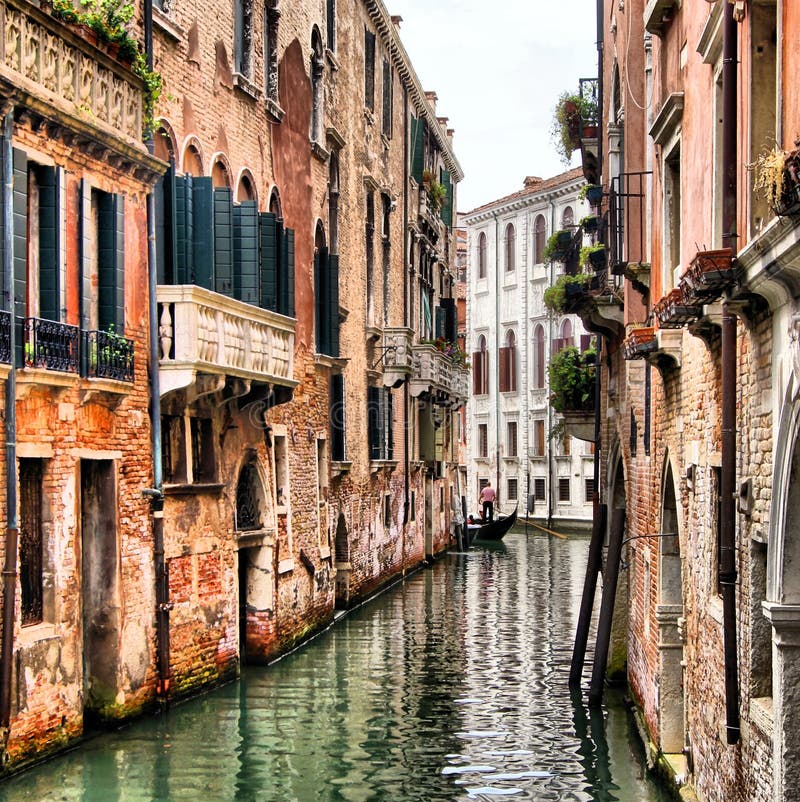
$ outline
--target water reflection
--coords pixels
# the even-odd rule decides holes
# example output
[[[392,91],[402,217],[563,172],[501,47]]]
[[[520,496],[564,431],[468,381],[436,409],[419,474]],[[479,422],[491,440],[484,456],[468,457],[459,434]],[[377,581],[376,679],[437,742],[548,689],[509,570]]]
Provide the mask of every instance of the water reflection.
[[[522,799],[627,801],[666,800],[644,777],[624,710],[615,705],[590,713],[567,692],[570,653],[583,580],[587,542],[583,539],[560,540],[511,533],[500,547],[451,555],[348,616],[308,646],[267,669],[247,669],[241,681],[90,744],[0,785],[0,800],[167,801],[352,802]]]

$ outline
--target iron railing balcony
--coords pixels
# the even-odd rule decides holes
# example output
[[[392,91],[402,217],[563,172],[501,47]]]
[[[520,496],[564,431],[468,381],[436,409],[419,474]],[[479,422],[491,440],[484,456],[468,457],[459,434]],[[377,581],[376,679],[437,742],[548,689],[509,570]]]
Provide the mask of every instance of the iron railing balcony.
[[[609,264],[612,274],[626,276],[633,281],[639,281],[649,286],[649,258],[646,247],[647,182],[652,172],[632,172],[619,174],[613,178],[609,189],[607,223],[608,227],[607,236],[609,248]]]
[[[293,388],[299,383],[294,378],[294,343],[296,323],[294,319],[194,285],[160,285],[157,289],[159,324],[159,357],[161,395],[192,385],[202,376],[237,378],[255,384]]]
[[[112,332],[95,330],[84,332],[83,345],[83,372],[86,377],[107,379],[125,382],[134,382],[134,341]]]
[[[37,318],[26,318],[24,322],[24,366],[68,373],[79,373],[80,365],[80,327],[55,321]]]

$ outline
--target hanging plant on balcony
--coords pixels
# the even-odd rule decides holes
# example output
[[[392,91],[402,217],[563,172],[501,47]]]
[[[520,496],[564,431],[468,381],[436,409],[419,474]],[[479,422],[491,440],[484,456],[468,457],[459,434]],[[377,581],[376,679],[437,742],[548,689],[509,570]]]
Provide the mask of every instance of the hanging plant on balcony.
[[[592,270],[599,271],[604,270],[607,262],[605,245],[601,243],[584,246],[581,249],[579,257],[579,263],[581,267],[586,267],[591,266]]]
[[[577,298],[592,289],[598,278],[588,273],[581,273],[576,275],[562,274],[551,287],[545,289],[543,299],[545,306],[558,314],[565,314]]]
[[[566,229],[562,229],[553,233],[548,239],[542,254],[542,258],[543,262],[556,261],[564,261],[566,257],[573,247],[573,233]]]
[[[574,150],[580,148],[584,124],[591,122],[596,126],[598,107],[597,101],[591,96],[584,97],[579,93],[565,91],[559,96],[554,109],[553,120],[551,128],[551,137],[557,152],[565,164],[569,163]]]
[[[593,233],[597,231],[599,222],[596,214],[586,216],[581,219],[579,225],[585,233]]]
[[[444,205],[447,199],[447,188],[442,184],[434,180],[432,180],[427,188],[427,194],[431,207],[436,211],[440,211]]]
[[[548,367],[549,386],[551,391],[550,403],[554,410],[561,413],[573,411],[591,412],[594,408],[595,368],[596,353],[594,349],[589,349],[581,353],[575,346],[567,346],[551,357]]]
[[[748,169],[754,173],[753,190],[766,200],[771,209],[778,215],[785,216],[800,213],[800,165],[798,165],[796,153],[790,154],[777,147],[762,151],[751,164],[747,165]]]

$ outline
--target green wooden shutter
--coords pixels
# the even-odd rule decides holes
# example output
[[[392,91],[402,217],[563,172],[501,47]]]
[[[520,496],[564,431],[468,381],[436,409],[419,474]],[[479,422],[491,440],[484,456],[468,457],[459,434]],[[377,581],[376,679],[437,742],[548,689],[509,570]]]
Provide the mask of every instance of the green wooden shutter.
[[[213,254],[210,247],[212,231],[207,227],[197,235],[207,237],[208,246],[204,249],[195,248],[195,231],[197,227],[194,222],[196,199],[202,190],[197,189],[195,179],[190,175],[175,178],[174,182],[175,194],[174,213],[175,261],[173,269],[174,274],[173,281],[179,285],[197,283],[197,266],[195,260],[195,250],[204,257],[210,259],[210,267],[204,264],[204,269],[213,277]],[[208,179],[208,202],[204,208],[207,212],[206,219],[201,222],[210,224],[210,179]],[[200,286],[209,286],[207,283]]]
[[[27,155],[22,151],[13,149],[13,249],[14,271],[14,313],[17,327],[16,338],[16,365],[24,365],[24,341],[25,319],[27,312],[27,262],[28,196]]]
[[[40,166],[35,169],[39,196],[39,317],[53,321],[60,320],[60,267],[59,263],[60,251],[60,222],[58,174],[56,168],[47,166]]]
[[[455,299],[451,298],[441,298],[440,304],[445,316],[442,335],[445,339],[451,342],[456,342],[457,336],[457,317],[456,312]]]
[[[259,300],[259,223],[257,201],[246,201],[233,207],[234,243],[234,297],[247,303],[258,305]]]
[[[278,259],[277,217],[272,213],[262,213],[259,215],[260,229],[261,261],[261,268],[260,307],[274,311],[277,309]]]
[[[380,391],[378,387],[368,386],[367,391],[368,398],[367,399],[368,406],[367,410],[368,418],[368,438],[369,456],[370,460],[375,460],[380,459],[381,450],[380,447]]]
[[[393,448],[393,434],[394,430],[393,411],[393,395],[391,389],[385,390],[386,414],[385,425],[386,448],[386,459],[392,460],[394,455]]]
[[[441,208],[441,216],[442,220],[448,228],[452,228],[453,214],[453,187],[449,170],[441,170],[441,182],[447,192]]]
[[[193,270],[189,275],[189,283],[211,290],[215,290],[215,278],[216,266],[215,262],[214,199],[212,179],[208,177],[195,177],[192,181],[192,201],[193,205],[191,218],[192,222]]]
[[[314,297],[314,317],[316,349],[318,353],[326,353],[327,338],[326,327],[326,317],[324,313],[325,304],[324,273],[323,275],[324,266],[327,261],[327,249],[323,248],[319,251],[315,250],[313,259]]]
[[[113,326],[117,333],[122,334],[124,330],[124,196],[110,193],[99,193],[98,204],[98,239],[99,329],[106,330]]]
[[[168,169],[164,175],[159,178],[154,188],[155,224],[157,278],[158,284],[182,284],[178,277],[179,247],[183,250],[183,273],[186,274],[185,199],[185,183],[183,179],[176,179],[174,162],[172,160]],[[180,193],[180,218],[179,220],[178,197]],[[180,192],[177,188],[180,183]]]
[[[233,264],[233,200],[231,188],[214,188],[213,195],[214,221],[214,249],[215,279],[214,286],[217,292],[232,297],[234,293]]]
[[[445,337],[447,315],[445,309],[441,306],[435,306],[435,338]]]
[[[92,289],[91,278],[92,243],[92,194],[91,185],[86,179],[82,179],[80,186],[80,289],[80,314],[81,328],[89,331],[91,318]]]
[[[414,129],[414,136],[412,144],[412,175],[417,182],[421,184],[424,168],[424,144],[426,125],[425,119],[417,119]]]
[[[327,292],[326,296],[329,333],[330,356],[339,357],[339,255],[329,255],[327,270]]]
[[[279,312],[290,317],[295,317],[294,257],[295,233],[293,229],[285,228],[283,232],[282,247],[282,254],[279,277]]]
[[[344,385],[344,377],[340,374],[333,374],[331,378],[331,408],[330,412],[331,430],[331,460],[336,461],[343,461],[345,457],[345,435],[346,427]]]

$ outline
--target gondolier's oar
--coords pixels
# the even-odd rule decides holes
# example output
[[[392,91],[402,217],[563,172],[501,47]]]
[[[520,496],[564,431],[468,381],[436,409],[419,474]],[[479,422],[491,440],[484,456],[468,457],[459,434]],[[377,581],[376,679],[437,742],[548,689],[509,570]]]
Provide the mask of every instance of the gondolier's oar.
[[[559,533],[532,522],[531,521],[531,526],[532,526],[550,534],[563,539],[568,539],[568,536],[562,533]]]

